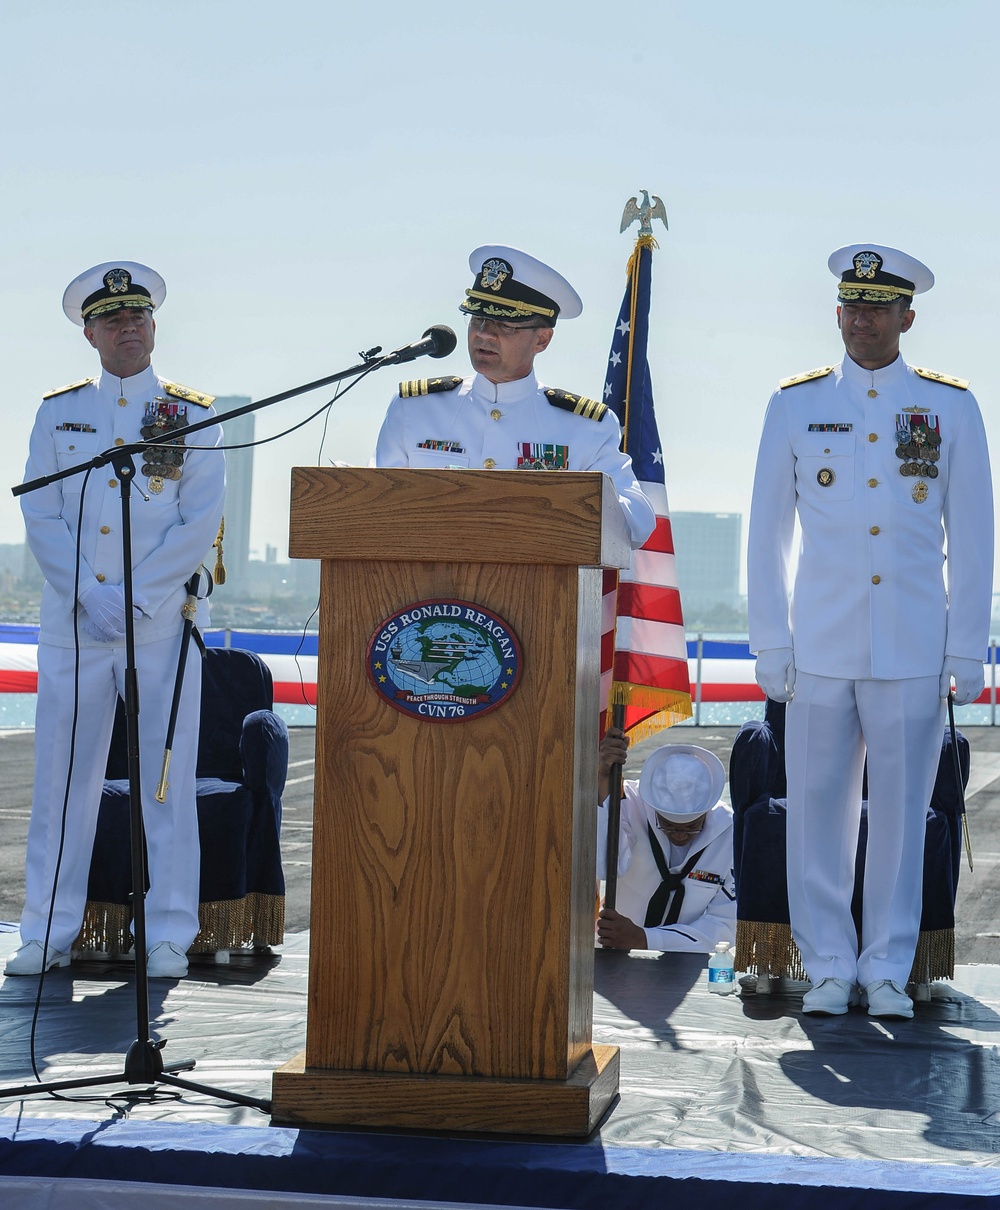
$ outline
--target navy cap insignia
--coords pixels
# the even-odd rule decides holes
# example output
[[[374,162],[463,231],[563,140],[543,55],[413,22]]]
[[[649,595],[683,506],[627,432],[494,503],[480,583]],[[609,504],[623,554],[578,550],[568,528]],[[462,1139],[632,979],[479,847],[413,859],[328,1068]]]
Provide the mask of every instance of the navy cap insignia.
[[[108,271],[104,276],[103,281],[105,286],[111,294],[118,294],[127,293],[131,285],[131,274],[123,268],[116,268]]]
[[[881,256],[872,251],[861,251],[853,259],[856,278],[873,280],[883,263]]]
[[[506,702],[519,684],[522,666],[520,645],[512,629],[502,618],[480,605],[453,599],[429,599],[408,605],[383,621],[371,636],[366,655],[366,671],[373,688],[390,707],[420,719],[437,722],[461,722],[494,709]]]
[[[497,258],[492,258],[484,263],[482,267],[482,274],[480,283],[483,288],[489,288],[496,292],[500,290],[504,282],[513,272],[512,267],[504,260]]]

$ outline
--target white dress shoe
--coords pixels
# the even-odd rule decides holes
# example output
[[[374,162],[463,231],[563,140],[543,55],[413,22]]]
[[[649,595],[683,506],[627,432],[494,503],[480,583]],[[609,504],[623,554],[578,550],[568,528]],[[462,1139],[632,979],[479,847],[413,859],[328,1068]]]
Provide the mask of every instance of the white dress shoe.
[[[19,976],[41,974],[43,965],[42,959],[43,951],[42,943],[35,939],[25,943],[7,959],[4,971],[5,975]],[[51,946],[46,950],[45,969],[68,966],[71,961],[71,952],[57,951]]]
[[[830,977],[826,977],[817,982],[803,998],[803,1012],[822,1015],[844,1015],[850,1006],[858,1003],[857,994],[853,983],[847,980]]]
[[[188,960],[182,947],[170,941],[162,941],[153,945],[150,949],[147,956],[147,977],[180,978],[185,976],[188,972]]]
[[[868,1015],[875,1017],[891,1017],[908,1019],[913,1017],[913,1003],[900,985],[891,980],[880,980],[868,984],[865,990],[865,998],[868,1008]]]

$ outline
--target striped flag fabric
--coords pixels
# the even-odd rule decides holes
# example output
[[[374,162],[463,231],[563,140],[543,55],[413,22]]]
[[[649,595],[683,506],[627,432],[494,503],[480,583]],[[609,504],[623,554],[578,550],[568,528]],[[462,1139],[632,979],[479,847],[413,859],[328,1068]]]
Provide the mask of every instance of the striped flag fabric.
[[[656,529],[641,549],[634,551],[629,571],[605,573],[601,664],[603,701],[625,706],[625,730],[638,740],[692,716],[691,695],[681,600],[678,587],[661,446],[656,423],[647,354],[652,252],[657,245],[651,234],[640,233],[628,263],[626,289],[612,341],[603,399],[616,413],[622,425],[625,451],[630,455],[636,475],[656,514]]]

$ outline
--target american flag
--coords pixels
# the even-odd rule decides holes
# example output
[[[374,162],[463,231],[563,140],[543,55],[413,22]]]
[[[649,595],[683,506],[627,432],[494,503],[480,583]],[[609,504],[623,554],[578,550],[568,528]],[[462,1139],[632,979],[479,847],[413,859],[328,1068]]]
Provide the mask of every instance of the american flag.
[[[605,572],[601,660],[603,701],[626,706],[624,727],[636,740],[692,716],[684,624],[677,578],[661,447],[657,429],[647,355],[652,250],[658,245],[650,234],[640,235],[629,261],[625,293],[612,342],[603,400],[616,412],[623,427],[625,451],[630,455],[638,481],[657,514],[656,529],[641,549],[634,551],[629,571]]]

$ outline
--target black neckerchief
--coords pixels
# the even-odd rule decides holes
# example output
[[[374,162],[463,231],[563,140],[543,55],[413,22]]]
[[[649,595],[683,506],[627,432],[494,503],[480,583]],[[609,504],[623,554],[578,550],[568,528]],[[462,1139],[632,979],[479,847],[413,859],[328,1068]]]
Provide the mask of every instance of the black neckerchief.
[[[649,900],[644,923],[645,928],[667,926],[675,924],[679,916],[685,893],[683,882],[708,846],[704,846],[691,856],[678,873],[672,873],[651,825],[647,822],[647,830],[652,851],[662,881]],[[664,919],[669,900],[669,910]]]

